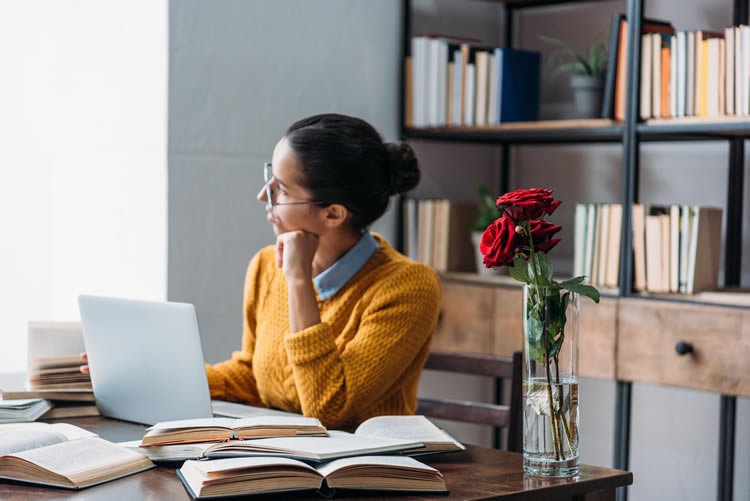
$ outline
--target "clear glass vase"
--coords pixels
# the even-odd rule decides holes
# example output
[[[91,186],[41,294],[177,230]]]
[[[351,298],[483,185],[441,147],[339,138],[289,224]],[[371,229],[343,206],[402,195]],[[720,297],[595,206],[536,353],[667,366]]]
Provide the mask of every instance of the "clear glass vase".
[[[579,467],[579,429],[578,352],[579,294],[549,287],[524,285],[524,353],[523,398],[524,415],[523,430],[523,469],[529,475],[547,477],[568,477],[577,475]]]

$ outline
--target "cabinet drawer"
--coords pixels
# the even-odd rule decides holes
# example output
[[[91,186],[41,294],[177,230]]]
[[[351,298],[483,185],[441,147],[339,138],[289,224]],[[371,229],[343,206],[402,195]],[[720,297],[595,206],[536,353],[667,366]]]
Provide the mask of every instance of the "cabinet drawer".
[[[663,301],[620,298],[617,335],[617,379],[671,385],[744,397],[750,397],[750,311],[726,307],[682,304]],[[680,356],[674,347],[681,341],[692,344],[693,352]]]
[[[579,358],[579,372],[581,376],[613,380],[615,377],[615,355],[618,300],[614,298],[601,298],[598,304],[583,295],[580,299]]]
[[[497,288],[493,291],[494,297],[493,332],[493,342],[490,354],[511,357],[514,351],[523,351],[523,291],[521,285],[517,287],[509,287]]]
[[[441,314],[431,349],[449,351],[480,353],[488,353],[491,347],[492,325],[493,288],[479,287],[443,280],[442,288]]]

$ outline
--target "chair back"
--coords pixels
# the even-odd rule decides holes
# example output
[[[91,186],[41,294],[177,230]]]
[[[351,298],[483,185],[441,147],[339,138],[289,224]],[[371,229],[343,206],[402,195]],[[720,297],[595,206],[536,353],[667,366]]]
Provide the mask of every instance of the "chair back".
[[[495,402],[491,403],[437,398],[419,398],[417,413],[429,417],[478,424],[494,426],[494,448],[500,448],[500,432],[503,427],[508,427],[508,450],[520,452],[522,435],[522,385],[521,376],[522,367],[521,352],[515,352],[512,357],[467,353],[432,351],[423,368],[432,370],[492,377],[495,382]],[[509,404],[502,404],[502,383],[505,378],[511,380]]]

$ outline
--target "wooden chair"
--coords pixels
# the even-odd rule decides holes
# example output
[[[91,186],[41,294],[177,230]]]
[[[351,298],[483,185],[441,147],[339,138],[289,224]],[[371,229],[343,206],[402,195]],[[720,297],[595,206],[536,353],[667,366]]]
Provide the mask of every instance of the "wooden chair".
[[[495,388],[496,398],[494,404],[480,402],[433,398],[419,398],[417,414],[440,419],[494,426],[494,448],[500,448],[500,429],[508,426],[508,450],[520,452],[522,445],[522,353],[516,351],[511,358],[489,355],[432,351],[425,364],[425,369],[492,377],[495,379]],[[510,405],[501,405],[502,379],[511,378]]]

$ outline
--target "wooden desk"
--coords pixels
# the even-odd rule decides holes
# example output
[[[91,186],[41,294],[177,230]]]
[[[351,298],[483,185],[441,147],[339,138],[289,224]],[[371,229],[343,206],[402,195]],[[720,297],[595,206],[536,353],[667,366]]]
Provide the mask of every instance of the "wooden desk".
[[[368,499],[385,498],[391,500],[407,499],[414,500],[487,500],[491,499],[536,501],[569,500],[602,501],[615,499],[615,488],[632,484],[632,473],[582,464],[578,480],[544,480],[525,477],[522,471],[522,455],[514,453],[470,446],[469,451],[421,457],[420,460],[440,470],[444,475],[446,484],[451,491],[450,495],[386,496],[381,493],[350,493],[338,492],[334,499]],[[148,471],[78,491],[41,487],[17,483],[0,483],[0,500],[35,500],[64,499],[113,501],[118,500],[191,500],[173,468],[159,467]],[[145,426],[98,417],[76,419],[65,421],[98,433],[103,438],[115,442],[139,439],[143,436]],[[319,501],[325,499],[311,492],[255,496],[247,498],[256,501],[291,499],[298,500],[313,499]]]

